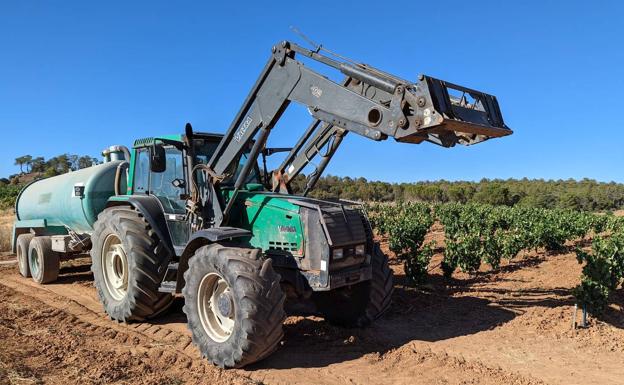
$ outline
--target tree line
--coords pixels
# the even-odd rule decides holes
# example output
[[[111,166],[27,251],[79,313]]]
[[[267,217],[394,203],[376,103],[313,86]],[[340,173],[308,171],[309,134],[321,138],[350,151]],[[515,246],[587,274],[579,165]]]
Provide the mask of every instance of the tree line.
[[[30,155],[19,156],[15,160],[15,165],[20,166],[20,174],[11,175],[7,178],[0,178],[0,209],[7,209],[13,207],[17,196],[25,184],[32,180],[40,178],[49,177],[92,166],[100,163],[98,159],[87,155],[78,155],[65,153],[48,159],[47,160],[43,157],[34,157]]]
[[[591,179],[574,180],[512,179],[483,179],[477,182],[465,181],[452,182],[443,180],[408,183],[392,183],[368,180],[364,178],[339,177],[330,175],[321,178],[310,195],[322,199],[334,197],[351,200],[384,202],[399,201],[417,201],[433,203],[455,202],[460,203],[481,203],[493,205],[536,207],[550,209],[556,208],[589,211],[602,211],[615,210],[624,208],[624,184],[599,182]],[[293,182],[293,189],[297,192],[303,191],[305,180],[302,176]]]
[[[20,167],[20,173],[41,173],[46,177],[62,174],[70,171],[74,171],[100,163],[98,159],[87,155],[78,155],[65,153],[51,158],[47,160],[43,157],[34,157],[31,155],[25,155],[16,158],[14,164]]]
[[[370,181],[364,178],[341,177],[329,175],[320,178],[310,196],[322,199],[335,198],[371,202],[399,202],[416,201],[432,203],[480,203],[501,206],[520,206],[550,209],[558,208],[585,211],[604,211],[624,209],[624,184],[599,182],[591,179],[574,180],[512,179],[483,179],[477,182],[467,181],[427,181],[408,183],[393,183],[377,181]],[[42,157],[34,157],[27,155],[16,158],[15,164],[20,166],[22,172],[35,173],[35,177],[48,177],[91,166],[99,163],[97,158],[85,155],[62,154],[47,160]],[[303,175],[299,175],[291,184],[294,193],[301,193],[304,189],[306,180]],[[17,174],[7,178],[0,178],[0,186],[4,184],[19,184],[24,182]]]

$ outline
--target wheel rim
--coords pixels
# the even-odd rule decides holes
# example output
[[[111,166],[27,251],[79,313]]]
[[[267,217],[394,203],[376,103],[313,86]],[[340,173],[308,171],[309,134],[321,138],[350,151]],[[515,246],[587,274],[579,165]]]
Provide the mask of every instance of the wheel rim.
[[[215,273],[210,273],[205,275],[200,283],[197,296],[199,316],[204,330],[213,341],[220,342],[224,342],[230,337],[234,330],[236,313],[231,290],[226,281],[219,275]]]
[[[33,276],[37,276],[39,271],[39,256],[36,248],[33,248],[30,252],[29,258],[29,262],[31,273]]]
[[[120,239],[114,234],[110,234],[106,238],[102,247],[102,261],[104,280],[108,291],[115,300],[120,300],[124,298],[127,292],[128,282],[128,262],[126,254]]]

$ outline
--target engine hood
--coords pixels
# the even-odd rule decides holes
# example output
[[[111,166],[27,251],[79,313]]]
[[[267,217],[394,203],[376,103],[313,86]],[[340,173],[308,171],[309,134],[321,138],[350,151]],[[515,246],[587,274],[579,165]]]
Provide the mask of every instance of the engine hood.
[[[362,242],[366,240],[366,235],[361,225],[362,221],[360,211],[348,203],[323,200],[306,197],[262,191],[245,191],[239,193],[238,200],[243,202],[246,207],[257,206],[269,209],[269,208],[289,212],[293,214],[304,214],[311,215],[307,211],[312,211],[317,214],[323,228],[323,232],[327,235],[330,246],[335,246]]]
[[[236,200],[244,202],[244,206],[259,206],[286,211],[295,214],[299,212],[299,206],[294,203],[292,203],[301,198],[296,196],[263,191],[241,191]]]

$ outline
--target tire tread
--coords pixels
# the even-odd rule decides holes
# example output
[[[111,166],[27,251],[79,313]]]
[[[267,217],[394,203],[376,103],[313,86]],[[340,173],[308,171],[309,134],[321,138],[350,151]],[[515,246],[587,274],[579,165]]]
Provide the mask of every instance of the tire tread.
[[[165,271],[163,267],[167,262],[166,248],[141,213],[132,207],[124,206],[116,206],[105,209],[99,214],[98,219],[94,225],[93,246],[91,251],[92,265],[96,290],[105,310],[111,318],[122,322],[141,321],[155,316],[165,311],[173,301],[172,295],[165,293],[158,292]],[[129,282],[127,296],[121,301],[116,301],[108,296],[103,276],[100,256],[102,244],[105,238],[104,234],[114,233],[119,237],[123,244],[133,273],[134,283]]]
[[[188,326],[192,333],[193,342],[199,347],[201,354],[213,363],[222,367],[242,367],[265,358],[277,348],[283,337],[282,325],[285,318],[284,306],[285,296],[279,285],[281,277],[274,271],[270,260],[260,259],[260,250],[222,246],[218,243],[200,247],[189,262],[189,267],[183,276],[188,285],[183,290],[185,301],[184,310],[189,321]],[[238,293],[239,305],[238,310],[242,312],[240,326],[240,338],[237,344],[228,342],[228,348],[212,349],[214,343],[204,333],[196,311],[196,297],[191,290],[196,288],[193,283],[202,279],[194,274],[207,271],[214,261],[225,261],[223,267],[235,277],[231,283],[233,292]]]

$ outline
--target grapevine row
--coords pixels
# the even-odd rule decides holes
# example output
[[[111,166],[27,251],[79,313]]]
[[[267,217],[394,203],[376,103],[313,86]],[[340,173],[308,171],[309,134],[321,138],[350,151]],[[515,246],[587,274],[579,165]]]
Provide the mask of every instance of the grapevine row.
[[[515,257],[522,251],[542,249],[551,252],[565,251],[566,242],[583,240],[591,235],[594,239],[591,253],[577,248],[578,263],[584,263],[581,284],[572,291],[579,304],[587,307],[592,312],[597,314],[603,311],[608,302],[609,295],[622,284],[624,277],[624,218],[608,215],[602,215],[570,210],[495,206],[480,204],[461,204],[453,203],[434,205],[423,203],[399,203],[395,205],[373,204],[367,207],[372,224],[377,233],[388,238],[389,248],[403,262],[407,279],[416,284],[426,281],[428,267],[435,246],[433,242],[425,244],[425,237],[434,222],[438,222],[444,227],[445,241],[444,256],[441,266],[445,276],[450,277],[456,269],[471,273],[476,273],[484,262],[496,270],[503,259],[509,260]]]

